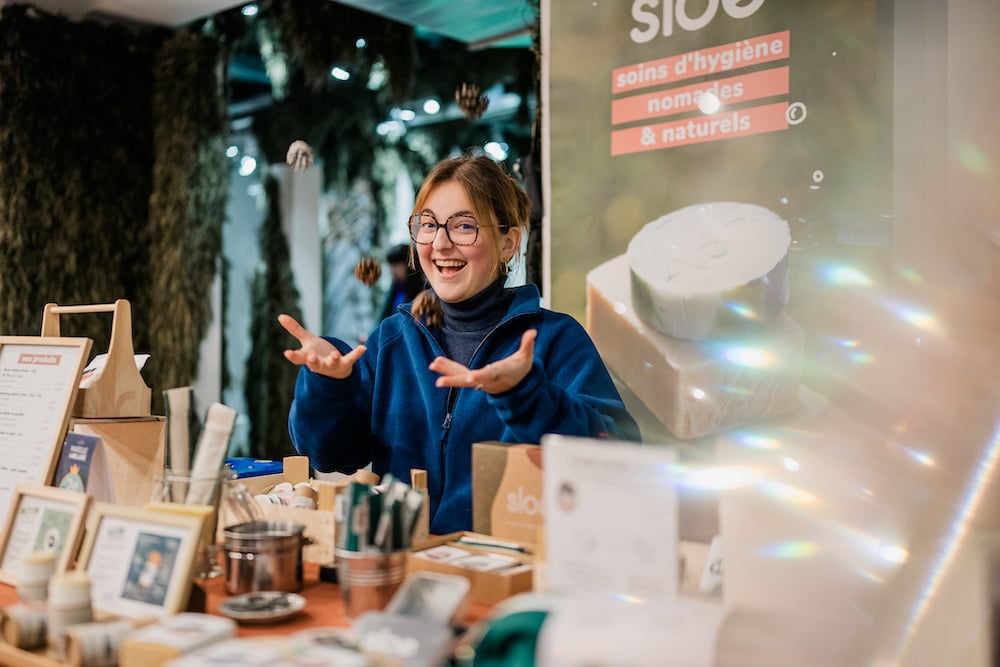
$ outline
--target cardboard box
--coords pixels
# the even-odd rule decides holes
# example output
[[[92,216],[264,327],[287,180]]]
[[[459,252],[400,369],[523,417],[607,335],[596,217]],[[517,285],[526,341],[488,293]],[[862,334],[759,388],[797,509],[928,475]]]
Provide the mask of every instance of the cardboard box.
[[[543,478],[542,474],[541,447],[537,445],[490,442],[474,443],[472,451],[473,519],[473,530],[478,533],[529,544],[537,544],[539,540],[539,530],[543,523],[542,502]]]
[[[491,536],[470,532],[457,532],[429,539],[422,548],[407,554],[406,575],[419,571],[427,571],[462,576],[470,582],[469,601],[490,605],[495,604],[515,594],[533,590],[534,558],[531,545],[517,545],[524,551],[475,545],[457,541],[462,537],[485,542],[491,541]],[[502,569],[486,570],[463,566],[461,561],[432,560],[419,554],[441,546],[445,546],[467,551],[470,555],[484,555],[493,554],[517,561]]]

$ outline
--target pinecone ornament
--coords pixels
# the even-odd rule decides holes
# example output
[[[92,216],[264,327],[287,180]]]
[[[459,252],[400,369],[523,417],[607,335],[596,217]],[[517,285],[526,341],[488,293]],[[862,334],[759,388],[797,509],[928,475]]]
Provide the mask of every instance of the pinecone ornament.
[[[440,327],[443,323],[443,310],[437,296],[430,289],[426,289],[416,295],[412,302],[411,311],[412,315],[423,322],[425,326],[432,329]]]
[[[305,142],[301,140],[295,140],[290,145],[286,155],[286,161],[293,169],[293,171],[300,172],[306,170],[313,164],[314,158],[312,148]]]
[[[374,285],[379,279],[381,275],[381,264],[375,259],[371,257],[362,257],[357,263],[354,270],[355,275],[358,280],[368,286]]]
[[[471,120],[480,118],[488,107],[489,101],[485,95],[482,95],[479,86],[475,84],[463,83],[455,90],[455,100],[465,117]]]

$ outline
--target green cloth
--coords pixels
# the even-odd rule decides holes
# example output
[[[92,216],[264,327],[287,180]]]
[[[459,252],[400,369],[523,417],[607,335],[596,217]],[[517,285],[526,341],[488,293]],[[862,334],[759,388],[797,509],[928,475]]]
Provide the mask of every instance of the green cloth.
[[[536,646],[539,633],[548,611],[530,610],[508,614],[491,620],[488,628],[475,648],[475,656],[472,663],[472,667],[534,667]]]

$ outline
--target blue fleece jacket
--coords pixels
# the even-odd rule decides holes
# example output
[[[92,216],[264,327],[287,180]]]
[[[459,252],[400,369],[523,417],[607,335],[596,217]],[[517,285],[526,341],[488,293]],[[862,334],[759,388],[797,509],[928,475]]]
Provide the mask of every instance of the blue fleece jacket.
[[[366,341],[367,350],[358,361],[351,376],[340,381],[300,368],[289,418],[289,429],[294,446],[320,471],[352,472],[371,462],[374,471],[408,481],[411,468],[427,470],[430,505],[430,528],[433,535],[471,529],[471,449],[474,442],[494,440],[516,443],[538,443],[544,434],[554,433],[584,437],[639,440],[639,432],[587,332],[573,317],[542,308],[535,285],[518,287],[505,317],[488,333],[473,356],[469,367],[476,369],[511,355],[519,347],[521,336],[529,327],[537,330],[533,367],[517,387],[496,395],[468,388],[436,388],[437,375],[427,367],[443,351],[428,329],[411,315],[409,303],[399,307],[397,313],[381,322]],[[344,353],[351,348],[344,341],[330,339]]]

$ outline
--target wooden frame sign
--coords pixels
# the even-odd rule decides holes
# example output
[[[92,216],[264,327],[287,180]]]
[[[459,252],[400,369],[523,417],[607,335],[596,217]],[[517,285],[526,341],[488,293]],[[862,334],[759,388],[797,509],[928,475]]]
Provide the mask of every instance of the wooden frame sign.
[[[153,620],[184,611],[190,594],[193,567],[197,556],[202,525],[202,517],[156,512],[135,507],[95,503],[90,512],[86,535],[77,568],[90,574],[92,605],[97,617],[124,617],[137,620]]]
[[[14,336],[0,336],[0,516],[5,516],[18,483],[47,484],[54,472],[92,342],[89,338]]]
[[[83,536],[83,527],[90,500],[88,494],[41,485],[18,485],[16,489],[0,535],[0,583],[17,584],[19,559],[30,553],[40,551],[53,551],[56,558],[55,573],[66,572],[73,563]]]

